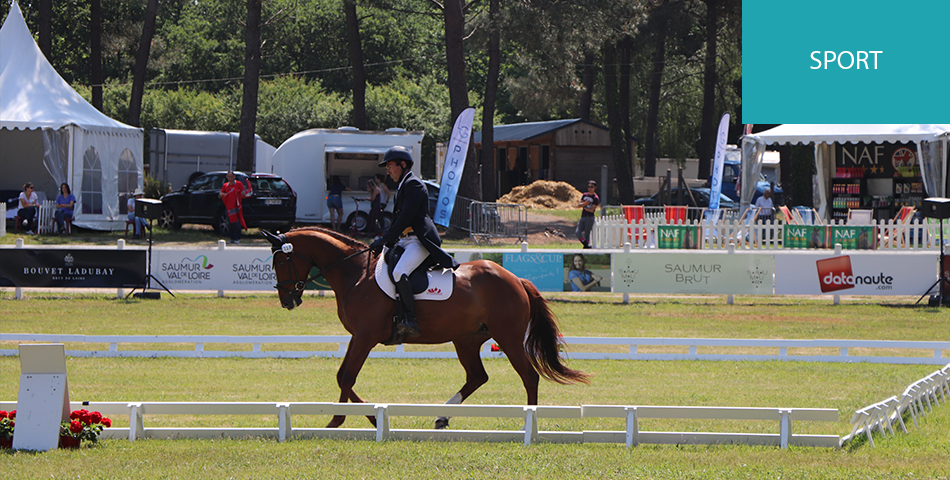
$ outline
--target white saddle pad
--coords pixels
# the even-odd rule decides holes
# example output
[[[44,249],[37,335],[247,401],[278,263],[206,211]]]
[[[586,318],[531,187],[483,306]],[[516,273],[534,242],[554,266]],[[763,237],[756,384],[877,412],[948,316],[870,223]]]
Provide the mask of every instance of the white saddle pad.
[[[449,299],[453,293],[454,283],[453,279],[454,271],[451,269],[443,269],[440,271],[427,271],[428,282],[428,286],[427,290],[414,295],[415,300],[431,300],[440,301]],[[388,269],[384,254],[379,256],[374,275],[377,283],[384,293],[394,300],[397,298],[395,285],[390,278],[388,273]]]

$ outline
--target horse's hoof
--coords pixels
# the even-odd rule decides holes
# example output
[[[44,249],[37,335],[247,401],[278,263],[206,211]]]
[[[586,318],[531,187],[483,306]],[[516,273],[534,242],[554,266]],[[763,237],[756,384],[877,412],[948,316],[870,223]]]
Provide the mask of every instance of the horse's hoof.
[[[435,429],[441,430],[447,428],[449,425],[449,419],[445,417],[440,417],[436,419],[435,424]]]
[[[337,428],[344,423],[345,419],[345,416],[334,416],[331,420],[327,425],[326,428]]]

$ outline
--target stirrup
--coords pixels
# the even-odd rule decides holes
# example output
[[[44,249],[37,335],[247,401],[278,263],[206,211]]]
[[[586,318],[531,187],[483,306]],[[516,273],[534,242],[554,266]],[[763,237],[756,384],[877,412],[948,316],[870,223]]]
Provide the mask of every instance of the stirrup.
[[[407,317],[403,316],[401,320],[396,324],[396,331],[401,335],[406,335],[410,337],[416,337],[420,336],[417,322],[413,321],[409,321]]]

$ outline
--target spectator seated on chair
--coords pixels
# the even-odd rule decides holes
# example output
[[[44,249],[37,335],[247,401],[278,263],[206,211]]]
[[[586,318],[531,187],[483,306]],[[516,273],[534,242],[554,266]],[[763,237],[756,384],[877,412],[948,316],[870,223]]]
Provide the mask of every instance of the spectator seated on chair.
[[[137,188],[127,202],[128,218],[126,225],[126,235],[128,232],[128,227],[130,223],[134,226],[133,233],[135,238],[139,238],[143,235],[146,228],[147,228],[147,224],[144,218],[138,217],[135,216],[135,200],[143,198],[144,194],[143,190],[141,188]]]
[[[56,210],[54,214],[55,223],[57,227],[57,231],[61,234],[67,234],[71,233],[71,226],[73,214],[73,209],[76,202],[76,198],[71,192],[69,185],[65,182],[60,185],[60,192],[55,201]]]
[[[17,230],[21,224],[25,227],[26,234],[33,235],[36,229],[36,216],[39,203],[38,195],[36,194],[34,185],[30,182],[27,182],[19,196],[19,208],[16,216]]]

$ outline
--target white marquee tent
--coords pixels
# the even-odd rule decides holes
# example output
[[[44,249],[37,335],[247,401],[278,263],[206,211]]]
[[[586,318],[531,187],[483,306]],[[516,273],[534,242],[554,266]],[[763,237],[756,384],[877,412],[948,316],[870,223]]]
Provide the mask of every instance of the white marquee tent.
[[[753,158],[757,155],[761,157],[762,148],[756,148],[752,145],[814,144],[819,196],[819,215],[825,217],[828,210],[829,180],[834,176],[835,154],[834,144],[859,143],[871,144],[892,143],[911,143],[916,144],[922,179],[928,196],[946,197],[947,187],[947,142],[950,137],[950,125],[923,124],[786,124],[743,138],[743,156]],[[743,176],[743,186],[754,182],[747,182]]]
[[[28,29],[18,5],[15,1],[0,30],[0,173],[0,190],[22,190],[23,183],[34,182],[37,192],[44,192],[49,200],[55,199],[61,183],[67,182],[78,200],[74,213],[74,225],[100,230],[121,229],[124,225],[127,194],[143,184],[143,133],[141,129],[129,126],[107,117],[87,102],[62,79],[39,49]]]

